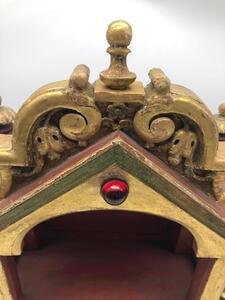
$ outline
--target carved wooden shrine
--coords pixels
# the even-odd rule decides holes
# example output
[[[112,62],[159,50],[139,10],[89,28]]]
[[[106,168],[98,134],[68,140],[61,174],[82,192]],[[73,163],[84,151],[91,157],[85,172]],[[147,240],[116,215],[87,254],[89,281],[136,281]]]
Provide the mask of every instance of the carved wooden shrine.
[[[162,70],[156,68],[149,71],[150,83],[145,87],[128,68],[126,61],[132,36],[131,26],[126,21],[115,21],[109,25],[107,33],[108,49],[111,60],[109,68],[101,73],[99,79],[92,84],[89,81],[89,68],[84,65],[78,65],[68,80],[60,81],[43,86],[26,101],[17,113],[1,104],[0,109],[0,300],[20,299],[33,300],[101,299],[172,300],[218,300],[222,296],[225,285],[225,104],[220,104],[218,115],[213,115],[199,97],[188,89],[172,83]]]

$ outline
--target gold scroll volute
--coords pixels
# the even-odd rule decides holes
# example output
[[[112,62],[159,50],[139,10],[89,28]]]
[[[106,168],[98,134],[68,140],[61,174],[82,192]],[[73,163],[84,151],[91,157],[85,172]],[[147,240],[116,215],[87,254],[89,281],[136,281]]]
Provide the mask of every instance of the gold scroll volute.
[[[32,160],[33,160],[27,146],[31,144],[33,129],[40,120],[50,113],[55,110],[69,111],[69,113],[62,116],[59,122],[59,128],[64,136],[65,136],[69,139],[76,141],[88,141],[91,137],[97,133],[101,126],[102,117],[100,112],[93,102],[85,106],[80,105],[72,101],[66,92],[68,81],[59,81],[45,86],[37,91],[26,101],[17,114],[16,117],[12,140],[13,148],[12,152],[5,154],[8,156],[5,160],[9,164],[16,166],[24,166],[29,165]]]
[[[200,99],[191,91],[181,86],[172,84],[163,72],[159,69],[154,69],[149,72],[149,76],[151,80],[150,84],[146,88],[146,95],[145,106],[135,114],[133,123],[134,129],[138,136],[144,140],[150,147],[155,144],[167,141],[172,137],[175,132],[175,125],[174,120],[179,120],[184,123],[184,128],[188,123],[193,124],[197,133],[198,137],[199,152],[201,153],[194,163],[196,169],[201,169],[210,170],[213,166],[218,146],[218,131],[215,120],[212,114]],[[151,130],[157,127],[157,130]]]

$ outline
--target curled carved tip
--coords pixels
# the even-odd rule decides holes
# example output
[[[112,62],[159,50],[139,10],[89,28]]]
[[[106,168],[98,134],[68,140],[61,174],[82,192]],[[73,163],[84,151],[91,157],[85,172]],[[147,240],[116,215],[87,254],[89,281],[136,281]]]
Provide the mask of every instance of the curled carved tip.
[[[0,99],[0,133],[10,133],[12,130],[13,124],[15,120],[16,113],[15,112],[12,108],[3,106],[1,106],[2,100],[1,96]]]
[[[151,81],[155,89],[159,91],[160,92],[167,92],[170,90],[170,86],[171,84],[170,80],[161,69],[157,68],[154,68],[150,70],[148,74]]]
[[[81,64],[76,66],[71,75],[69,81],[69,88],[74,89],[78,89],[82,90],[86,88],[88,83],[90,72],[89,68],[86,65],[82,64]]]
[[[221,103],[223,104],[220,104],[218,110],[220,115],[225,116],[225,103]]]

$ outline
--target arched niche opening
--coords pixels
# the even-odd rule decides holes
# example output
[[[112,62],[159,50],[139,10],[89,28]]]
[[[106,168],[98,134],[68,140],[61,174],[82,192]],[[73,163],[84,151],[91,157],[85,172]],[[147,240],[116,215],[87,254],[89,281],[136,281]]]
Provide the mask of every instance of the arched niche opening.
[[[196,271],[199,260],[195,257],[193,249],[194,239],[190,232],[179,224],[166,219],[148,214],[116,210],[98,210],[69,214],[51,219],[40,224],[27,233],[23,242],[23,252],[21,256],[15,257],[15,269],[18,280],[17,289],[17,295],[19,300],[27,300],[52,299],[56,300],[73,299],[110,299],[150,299],[159,300],[163,299],[184,300],[188,298],[198,286],[196,286]],[[202,268],[202,262],[206,259],[200,259]]]

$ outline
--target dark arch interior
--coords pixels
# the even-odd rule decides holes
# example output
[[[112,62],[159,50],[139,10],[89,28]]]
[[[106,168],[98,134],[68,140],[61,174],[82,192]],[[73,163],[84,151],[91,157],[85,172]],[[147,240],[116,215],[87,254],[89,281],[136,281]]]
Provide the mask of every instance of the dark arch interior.
[[[38,300],[42,299],[51,300],[88,299],[99,300],[104,299],[115,300],[120,299],[151,300],[185,300],[191,287],[196,261],[192,250],[193,242],[193,237],[186,229],[174,222],[155,216],[140,213],[113,210],[109,211],[94,211],[71,214],[55,218],[40,224],[27,234],[24,240],[24,247],[22,256],[16,258],[16,266],[21,289],[21,300]]]

